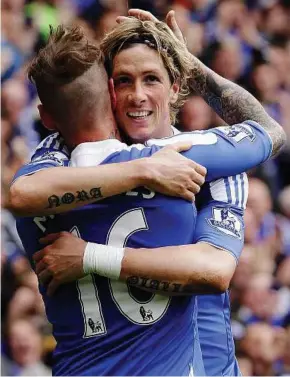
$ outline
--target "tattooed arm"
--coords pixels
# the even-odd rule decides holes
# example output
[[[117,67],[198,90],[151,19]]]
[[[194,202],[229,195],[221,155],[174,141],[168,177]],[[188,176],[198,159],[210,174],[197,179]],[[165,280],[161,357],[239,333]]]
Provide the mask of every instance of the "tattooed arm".
[[[124,280],[132,286],[138,287],[142,289],[170,295],[205,294],[221,293],[228,289],[232,277],[236,267],[236,260],[231,254],[206,243],[202,242],[190,245],[170,246],[152,249],[138,249],[137,253],[135,249],[125,248],[125,254],[122,263],[122,267],[120,276],[120,280]]]
[[[171,281],[167,278],[168,279],[155,279],[137,276],[133,275],[125,279],[128,285],[139,288],[142,290],[163,295],[172,296],[180,296],[198,294],[209,294],[220,293],[225,290],[216,284],[210,284],[206,277],[203,282],[201,280],[194,284],[193,281],[187,282],[176,282],[180,280]]]
[[[224,292],[228,287],[236,267],[236,260],[233,255],[226,251],[204,242],[190,245],[170,246],[148,249],[144,248],[134,249],[126,247],[121,267],[120,280],[125,281],[132,286],[153,292],[169,295],[207,294]],[[48,284],[48,295],[53,294],[60,285],[69,282],[82,278],[85,274],[83,268],[83,257],[87,242],[67,232],[51,234],[42,239],[41,243],[52,243],[32,256],[36,264],[36,272],[41,283]]]
[[[139,186],[146,186],[150,189],[168,195],[180,197],[190,201],[194,200],[194,193],[198,192],[205,179],[206,169],[194,162],[177,153],[190,147],[191,143],[181,142],[164,148],[150,157],[114,164],[110,164],[93,167],[52,167],[37,171],[33,174],[19,176],[10,187],[9,198],[9,209],[19,216],[40,216],[61,213],[102,199],[129,191]]]
[[[257,122],[266,130],[273,142],[273,147],[272,156],[275,156],[282,148],[286,141],[286,134],[280,125],[272,118],[269,115],[257,99],[242,87],[222,77],[201,63],[196,57],[192,56],[192,76],[190,80],[190,86],[191,90],[202,96],[205,100],[224,121],[230,125],[242,122],[248,120],[253,120]]]
[[[127,190],[132,190],[141,179],[137,164],[128,164],[119,166],[111,165],[87,168],[54,167],[38,171],[31,175],[19,177],[11,186],[9,200],[11,210],[18,216],[47,215],[61,213],[96,201],[109,196],[118,194]]]

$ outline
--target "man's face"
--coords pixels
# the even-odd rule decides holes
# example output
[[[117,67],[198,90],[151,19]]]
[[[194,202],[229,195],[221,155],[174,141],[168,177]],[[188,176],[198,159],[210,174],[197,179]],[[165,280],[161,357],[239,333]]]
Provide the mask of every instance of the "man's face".
[[[116,102],[115,116],[119,127],[127,134],[132,141],[141,143],[151,138],[158,138],[171,135],[170,120],[170,103],[176,102],[178,89],[178,85],[171,83],[166,69],[161,58],[156,51],[144,44],[136,44],[124,50],[115,56],[112,76],[114,83]]]

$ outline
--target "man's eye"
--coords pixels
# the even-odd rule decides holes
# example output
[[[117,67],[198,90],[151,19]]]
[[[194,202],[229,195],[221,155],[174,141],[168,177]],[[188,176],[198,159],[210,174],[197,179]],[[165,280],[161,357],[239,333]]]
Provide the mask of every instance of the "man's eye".
[[[150,75],[146,76],[146,81],[151,82],[155,82],[159,81],[158,82],[160,81],[158,77],[154,75]]]
[[[114,83],[116,85],[125,84],[129,82],[129,78],[127,77],[120,77],[116,79],[115,78]]]

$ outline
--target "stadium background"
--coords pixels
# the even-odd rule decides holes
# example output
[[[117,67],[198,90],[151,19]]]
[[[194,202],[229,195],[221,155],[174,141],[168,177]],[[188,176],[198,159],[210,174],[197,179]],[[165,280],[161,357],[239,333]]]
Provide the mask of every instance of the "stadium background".
[[[26,80],[25,65],[48,38],[49,24],[56,25],[60,23],[82,25],[88,36],[99,41],[106,31],[114,27],[116,16],[126,15],[127,1],[117,0],[2,0],[1,108],[2,138],[1,142],[2,172],[2,233],[1,256],[2,281],[1,312],[2,317],[1,366],[1,375],[49,375],[54,342],[50,326],[46,321],[42,300],[38,292],[36,277],[27,264],[15,228],[15,221],[9,209],[7,198],[7,188],[16,170],[29,159],[32,150],[47,133],[38,120],[36,89]],[[244,375],[290,375],[290,142],[278,158],[250,172],[250,188],[248,206],[246,213],[246,239],[244,251],[232,283],[232,322],[237,354]],[[290,1],[266,0],[171,0],[139,0],[129,2],[130,6],[149,10],[162,20],[168,9],[174,9],[178,22],[187,41],[189,50],[219,74],[245,87],[259,99],[268,111],[284,128],[290,135]],[[199,96],[192,96],[181,111],[180,122],[184,130],[205,129],[219,125],[221,121]]]

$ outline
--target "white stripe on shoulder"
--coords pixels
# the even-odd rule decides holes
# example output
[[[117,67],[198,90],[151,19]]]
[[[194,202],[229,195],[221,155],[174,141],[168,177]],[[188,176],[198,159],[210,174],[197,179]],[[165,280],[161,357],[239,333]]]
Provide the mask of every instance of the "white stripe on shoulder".
[[[243,198],[242,205],[244,209],[246,208],[247,204],[248,197],[249,191],[249,186],[248,177],[246,173],[243,173],[242,176],[242,188]]]
[[[36,150],[37,150],[47,145],[47,143],[50,143],[50,145],[52,141],[59,136],[59,133],[55,133],[53,134],[48,136],[40,142],[36,148]]]
[[[62,152],[68,156],[70,155],[70,153],[66,145],[65,145],[63,137],[62,137],[58,132],[48,136],[39,143],[34,152],[33,155],[38,151],[41,149],[47,149],[47,151],[54,151]]]
[[[55,141],[54,147],[53,145],[54,148],[59,150],[60,148],[61,138],[57,139]]]
[[[151,139],[146,142],[146,145],[150,146],[155,145],[160,146],[164,146],[172,144],[176,142],[183,141],[188,141],[192,142],[192,145],[209,145],[216,144],[218,140],[217,135],[211,132],[207,132],[203,133],[202,131],[195,131],[191,132],[185,132],[174,135],[173,136],[161,139]]]
[[[42,145],[45,146],[47,148],[51,147],[53,143],[57,140],[58,136],[59,138],[60,136],[58,133],[54,133],[56,134],[51,135],[51,137],[46,138],[48,139],[46,144]]]
[[[212,199],[230,204],[236,205],[237,207],[245,209],[247,201],[248,195],[248,179],[246,173],[242,173],[237,175],[223,178],[213,181],[209,183],[210,192]]]
[[[230,192],[230,196],[232,204],[237,204],[238,191],[237,182],[236,176],[232,176],[228,177],[228,179]]]
[[[213,199],[219,201],[226,202],[228,201],[228,197],[224,178],[220,178],[220,179],[213,181],[209,183],[210,191],[211,195]]]
[[[243,205],[242,200],[242,175],[240,174],[236,176],[237,180],[238,193],[238,197],[237,201],[238,201],[237,205],[240,207],[244,206]]]

